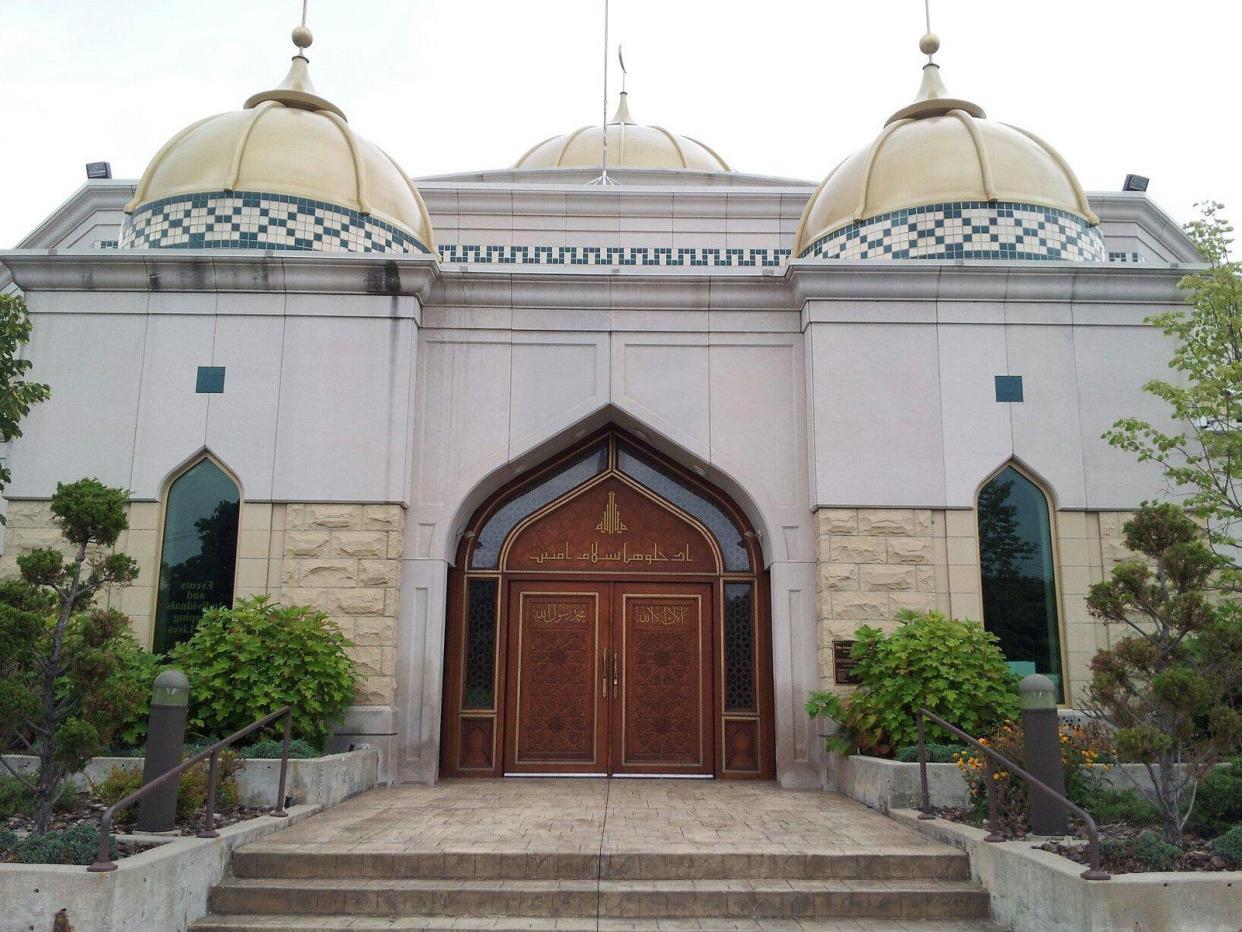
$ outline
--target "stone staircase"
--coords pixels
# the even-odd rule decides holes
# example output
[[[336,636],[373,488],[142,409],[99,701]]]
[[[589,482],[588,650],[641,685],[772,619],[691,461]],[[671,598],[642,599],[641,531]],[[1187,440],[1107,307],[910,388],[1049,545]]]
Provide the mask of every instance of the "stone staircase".
[[[838,854],[655,853],[577,854],[316,851],[266,847],[259,841],[233,853],[232,874],[210,892],[210,915],[192,924],[197,932],[256,930],[355,929],[632,930],[661,929],[980,930],[990,929],[987,891],[970,880],[966,855],[945,849]]]

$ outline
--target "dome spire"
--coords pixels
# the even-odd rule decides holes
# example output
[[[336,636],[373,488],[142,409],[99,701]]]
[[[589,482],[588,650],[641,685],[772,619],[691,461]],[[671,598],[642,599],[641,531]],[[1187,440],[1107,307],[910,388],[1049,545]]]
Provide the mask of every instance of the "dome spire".
[[[276,101],[288,107],[316,111],[327,111],[345,119],[345,114],[337,106],[318,94],[310,77],[308,67],[309,61],[304,52],[313,42],[313,35],[306,22],[308,0],[302,0],[302,22],[292,30],[291,39],[297,49],[287,75],[278,87],[252,95],[244,104],[244,109],[251,109],[265,101]]]
[[[927,62],[923,67],[923,78],[914,102],[894,113],[886,122],[886,126],[901,120],[916,119],[945,115],[952,111],[959,110],[979,119],[987,115],[977,104],[951,95],[942,82],[939,65],[934,61],[934,55],[940,48],[940,38],[930,29],[930,17],[929,0],[925,0],[926,31],[919,41],[919,49],[927,58]]]
[[[631,124],[635,123],[630,113],[628,103],[628,94],[626,88],[626,79],[628,75],[623,56],[623,47],[618,45],[618,58],[622,76],[620,95],[618,105],[610,124]]]

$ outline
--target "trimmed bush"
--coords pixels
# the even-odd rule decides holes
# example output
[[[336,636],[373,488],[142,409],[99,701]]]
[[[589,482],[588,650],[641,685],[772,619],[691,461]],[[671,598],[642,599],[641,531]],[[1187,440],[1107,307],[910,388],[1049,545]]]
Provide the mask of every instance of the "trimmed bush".
[[[1242,824],[1238,824],[1209,843],[1214,852],[1224,859],[1229,866],[1236,869],[1242,869]]]
[[[1231,827],[1242,824],[1242,758],[1234,758],[1226,763],[1212,769],[1200,781],[1188,824],[1188,828],[1207,838],[1227,832]]]
[[[282,755],[283,741],[276,739],[264,739],[241,749],[240,756],[245,759],[280,759]],[[321,756],[318,750],[302,739],[294,739],[290,741],[289,754],[289,759],[309,759]]]
[[[1160,821],[1160,814],[1156,805],[1133,789],[1120,789],[1102,785],[1085,784],[1079,793],[1071,794],[1073,801],[1087,810],[1099,824],[1113,824],[1122,823],[1135,826],[1157,825]]]
[[[974,737],[985,734],[1006,720],[1018,717],[1017,677],[1009,671],[996,639],[977,622],[949,618],[936,611],[923,614],[903,610],[897,617],[900,626],[891,635],[867,626],[858,629],[852,655],[860,685],[851,697],[843,700],[832,692],[813,693],[806,706],[808,714],[832,718],[841,724],[842,732],[828,740],[829,749],[851,754],[856,749],[881,757],[891,757],[897,749],[917,743],[916,710],[923,706]],[[927,739],[934,742],[952,741],[952,736],[928,722]]]
[[[99,850],[99,832],[97,827],[85,824],[79,824],[63,830],[53,830],[42,836],[33,834],[20,838],[12,831],[0,830],[0,853],[6,859],[20,863],[43,864],[88,865],[94,862]],[[117,857],[116,838],[112,838],[110,847],[112,859]]]
[[[958,755],[966,753],[966,748],[958,745],[948,745],[927,743],[925,747],[927,752],[927,759],[929,763],[957,763]],[[909,763],[919,763],[919,749],[917,745],[911,745],[899,749],[895,758],[898,762]]]
[[[293,705],[293,735],[321,748],[331,726],[340,720],[355,694],[356,668],[347,651],[351,643],[325,613],[303,606],[277,606],[266,596],[238,600],[232,608],[213,608],[205,611],[193,638],[178,645],[169,655],[171,663],[184,671],[192,684],[189,726],[202,734],[228,735],[286,705]]]
[[[1181,853],[1181,849],[1165,840],[1155,832],[1143,831],[1136,840],[1132,852],[1136,860],[1152,871],[1168,871],[1176,869],[1177,863]]]
[[[10,777],[0,777],[0,820],[19,816],[33,816],[35,807],[34,794],[17,779]],[[78,792],[72,783],[65,782],[58,787],[53,802],[53,812],[62,812],[72,808]]]

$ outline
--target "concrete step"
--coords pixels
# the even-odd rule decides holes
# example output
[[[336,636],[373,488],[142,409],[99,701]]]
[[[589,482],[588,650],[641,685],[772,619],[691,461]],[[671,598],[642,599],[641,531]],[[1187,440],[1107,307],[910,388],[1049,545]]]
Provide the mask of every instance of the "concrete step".
[[[291,854],[288,847],[265,848],[261,843],[246,846],[232,854],[233,875],[249,879],[408,879],[431,878],[485,879],[606,879],[613,880],[772,879],[969,880],[969,858],[962,852],[890,849],[880,853],[848,854],[704,854],[626,853],[622,854],[574,853],[501,853],[305,851]]]
[[[988,917],[988,894],[972,882],[940,880],[630,880],[328,879],[259,879],[231,878],[212,889],[208,907],[213,913],[336,916],[420,916],[597,917],[614,919],[710,918],[717,919],[800,918],[969,919]]]
[[[998,932],[1001,928],[986,920],[919,920],[863,919],[832,920],[728,919],[668,919],[652,920],[573,918],[548,919],[493,916],[466,917],[420,916],[386,917],[376,916],[322,917],[287,915],[210,915],[191,924],[192,932],[304,932],[309,929],[332,930],[388,930],[394,932],[458,932],[462,930],[488,930],[492,932],[563,932],[570,929],[579,932],[871,932]]]

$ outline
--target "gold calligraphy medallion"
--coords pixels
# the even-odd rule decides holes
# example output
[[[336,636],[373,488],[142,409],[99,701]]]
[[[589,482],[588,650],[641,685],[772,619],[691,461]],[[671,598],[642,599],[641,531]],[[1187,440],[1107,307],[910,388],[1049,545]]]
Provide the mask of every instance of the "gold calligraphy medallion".
[[[604,510],[602,520],[594,527],[598,532],[611,535],[622,533],[628,529],[627,525],[623,523],[616,502],[615,493],[609,491],[607,504]]]

